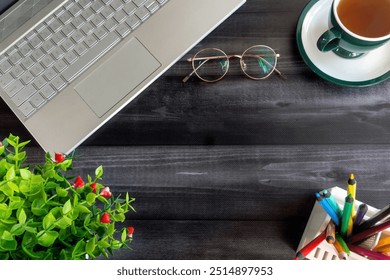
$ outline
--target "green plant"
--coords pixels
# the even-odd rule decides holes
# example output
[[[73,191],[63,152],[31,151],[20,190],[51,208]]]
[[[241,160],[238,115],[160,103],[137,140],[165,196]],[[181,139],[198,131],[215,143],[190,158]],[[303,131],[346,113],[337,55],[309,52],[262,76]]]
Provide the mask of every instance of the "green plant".
[[[89,175],[86,184],[79,175],[76,179],[67,177],[67,173],[72,167],[72,158],[57,153],[53,160],[50,154],[46,154],[44,165],[37,165],[32,169],[28,166],[22,166],[26,159],[24,148],[30,141],[20,142],[19,137],[11,135],[0,143],[0,259],[76,259],[95,258],[102,255],[106,257],[113,254],[113,250],[128,247],[128,243],[132,241],[133,227],[128,227],[119,231],[115,230],[115,222],[124,222],[126,213],[131,210],[135,211],[131,204],[135,200],[126,193],[124,198],[114,197],[108,188],[99,183],[103,174],[103,166],[96,167],[94,179]]]

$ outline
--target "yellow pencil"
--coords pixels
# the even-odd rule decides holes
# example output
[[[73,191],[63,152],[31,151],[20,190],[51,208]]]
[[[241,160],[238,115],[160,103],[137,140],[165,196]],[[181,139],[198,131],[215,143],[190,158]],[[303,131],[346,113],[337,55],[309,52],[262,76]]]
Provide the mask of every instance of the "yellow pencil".
[[[347,260],[348,259],[348,255],[345,251],[344,249],[339,242],[339,241],[336,240],[333,244],[339,254],[339,256],[338,254],[339,259],[343,260]]]
[[[386,236],[388,237],[381,238],[378,243],[377,245],[374,249],[374,251],[381,252],[390,252],[390,236]]]
[[[351,173],[349,179],[348,178],[347,189],[347,195],[350,194],[353,198],[355,202],[356,199],[356,192],[357,182],[353,173]],[[352,210],[351,218],[354,219],[355,216],[354,205],[353,203]]]

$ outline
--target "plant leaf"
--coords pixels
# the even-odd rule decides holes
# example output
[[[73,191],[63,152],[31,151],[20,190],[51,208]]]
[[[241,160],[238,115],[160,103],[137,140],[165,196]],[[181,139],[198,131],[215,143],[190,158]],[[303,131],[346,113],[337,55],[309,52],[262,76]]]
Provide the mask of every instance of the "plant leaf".
[[[125,227],[122,231],[121,238],[122,243],[124,243],[126,241],[127,235],[127,230]]]
[[[7,183],[7,184],[11,190],[18,193],[19,192],[19,188],[16,184],[11,181],[10,181],[8,182]]]
[[[9,168],[6,174],[6,180],[10,181],[14,179],[16,174],[15,171],[15,167],[12,165],[10,169]]]
[[[86,197],[87,204],[90,206],[92,206],[95,202],[96,196],[97,195],[93,193],[89,193]]]
[[[72,209],[72,207],[70,199],[64,204],[63,209],[63,211],[62,209],[64,215],[68,214]]]
[[[52,231],[48,231],[44,232],[43,231],[39,232],[37,236],[41,236],[39,237],[38,238],[38,244],[45,247],[49,247],[54,243],[58,236],[58,232]]]
[[[39,199],[35,199],[32,203],[31,210],[34,215],[41,216],[46,215],[48,211],[47,211],[46,207],[44,207],[45,204],[43,200],[38,198]]]
[[[25,231],[25,224],[17,224],[13,225],[10,232],[12,232],[10,233],[16,236],[22,235]]]
[[[96,167],[95,174],[98,179],[100,179],[103,175],[103,167],[100,165],[97,169]]]
[[[59,219],[59,220],[55,222],[55,225],[61,229],[65,229],[70,226],[71,226],[72,222],[73,221],[69,218],[65,216],[63,216],[63,217]]]
[[[25,212],[23,208],[21,208],[21,210],[19,212],[18,217],[17,217],[20,224],[25,224],[27,217]]]
[[[51,212],[49,213],[43,218],[43,222],[42,223],[43,227],[45,230],[49,230],[52,225],[56,222],[56,219],[52,213]]]
[[[59,197],[66,197],[68,194],[68,192],[64,189],[58,186],[56,188],[56,192]]]
[[[86,243],[82,240],[80,240],[76,245],[72,252],[72,258],[74,259],[80,256],[85,254],[86,253],[85,249]]]
[[[96,247],[96,236],[92,237],[94,238],[89,239],[86,245],[86,251],[90,256],[95,257],[93,251],[94,253],[94,251]]]

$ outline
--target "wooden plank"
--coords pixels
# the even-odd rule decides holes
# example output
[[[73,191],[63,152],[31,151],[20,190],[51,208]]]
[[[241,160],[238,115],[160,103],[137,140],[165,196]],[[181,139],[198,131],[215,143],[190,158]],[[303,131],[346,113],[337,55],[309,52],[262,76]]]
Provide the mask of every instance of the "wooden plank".
[[[390,193],[388,177],[390,150],[390,145],[336,145],[332,146],[312,145],[298,146],[227,146],[205,147],[182,146],[140,147],[91,147],[79,149],[76,153],[73,174],[85,177],[89,174],[94,174],[94,169],[100,165],[104,166],[104,184],[111,187],[113,192],[128,192],[137,199],[134,205],[137,209],[137,214],[130,216],[136,219],[169,219],[243,220],[277,220],[304,219],[308,217],[315,200],[314,193],[325,188],[336,186],[345,187],[350,172],[355,173],[358,181],[357,199],[366,202],[377,208],[383,207],[389,203]],[[33,147],[30,151],[30,163],[43,161],[43,151]]]

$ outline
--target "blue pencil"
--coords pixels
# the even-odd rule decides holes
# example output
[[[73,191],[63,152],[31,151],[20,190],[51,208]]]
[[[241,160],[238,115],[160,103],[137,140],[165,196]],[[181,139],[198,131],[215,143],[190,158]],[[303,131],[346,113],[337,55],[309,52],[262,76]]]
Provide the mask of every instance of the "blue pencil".
[[[342,211],[339,206],[337,202],[330,192],[326,189],[324,189],[322,193],[322,194],[325,199],[329,204],[335,211],[340,219],[341,219],[342,215]]]
[[[335,211],[323,197],[318,192],[314,195],[316,195],[317,200],[322,207],[325,211],[331,218],[337,227],[338,226],[340,225],[340,220],[336,212]]]

